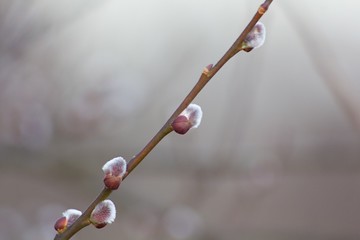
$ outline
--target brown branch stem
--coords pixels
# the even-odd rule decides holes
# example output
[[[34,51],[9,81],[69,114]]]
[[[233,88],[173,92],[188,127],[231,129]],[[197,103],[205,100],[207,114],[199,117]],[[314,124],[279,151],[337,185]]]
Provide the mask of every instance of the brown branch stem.
[[[161,129],[157,133],[140,152],[133,157],[129,162],[127,166],[127,171],[123,178],[124,180],[152,150],[161,140],[173,130],[171,124],[174,120],[193,100],[218,71],[235,55],[241,50],[241,45],[248,34],[267,10],[272,1],[273,0],[265,0],[265,3],[261,4],[254,16],[234,43],[218,62],[208,71],[204,71],[201,75],[198,81],[189,93],[184,99]],[[53,240],[65,240],[69,239],[80,230],[90,224],[89,220],[91,213],[98,203],[106,199],[111,194],[112,190],[104,188],[99,194],[95,200],[91,203],[83,214],[67,229],[62,233],[57,234]]]

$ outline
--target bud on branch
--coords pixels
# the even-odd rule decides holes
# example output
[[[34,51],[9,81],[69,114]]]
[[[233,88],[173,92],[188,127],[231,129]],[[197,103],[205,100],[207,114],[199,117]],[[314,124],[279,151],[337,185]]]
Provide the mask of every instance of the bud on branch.
[[[266,32],[265,25],[262,23],[261,22],[257,22],[256,24],[246,37],[244,41],[242,42],[241,49],[247,52],[249,52],[253,49],[261,47],[264,43],[265,42]]]
[[[104,181],[105,186],[111,190],[115,190],[119,187],[123,177],[126,171],[127,164],[124,158],[120,157],[116,157],[106,163],[102,168],[105,174]]]
[[[200,125],[202,117],[202,111],[200,106],[195,104],[190,104],[179,116],[175,118],[171,125],[174,131],[179,134],[184,134],[189,130],[192,128],[196,128]]]

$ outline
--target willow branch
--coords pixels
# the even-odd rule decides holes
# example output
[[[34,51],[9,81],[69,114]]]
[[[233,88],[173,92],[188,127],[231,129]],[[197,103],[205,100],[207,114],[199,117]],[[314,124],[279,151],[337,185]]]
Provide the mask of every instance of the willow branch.
[[[127,165],[127,171],[123,177],[123,180],[131,173],[152,150],[166,135],[173,131],[171,124],[174,120],[193,100],[218,71],[235,55],[242,50],[241,45],[250,31],[254,28],[255,25],[267,10],[273,0],[266,0],[260,6],[251,20],[240,35],[225,54],[223,56],[213,67],[206,68],[202,73],[198,81],[160,130],[156,134],[139,153],[132,158]],[[104,188],[99,194],[95,200],[91,203],[83,214],[67,229],[62,233],[57,234],[54,239],[57,240],[65,240],[69,239],[80,230],[90,224],[89,220],[91,213],[98,203],[106,199],[111,194],[112,190]]]

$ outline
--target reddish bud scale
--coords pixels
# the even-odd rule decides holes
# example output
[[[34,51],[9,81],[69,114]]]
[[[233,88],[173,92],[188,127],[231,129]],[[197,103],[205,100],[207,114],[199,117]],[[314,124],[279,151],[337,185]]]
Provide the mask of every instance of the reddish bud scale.
[[[66,211],[62,213],[63,217],[60,218],[55,222],[54,227],[57,232],[60,233],[64,232],[67,228],[68,227],[74,223],[81,215],[82,214],[81,211],[74,209],[67,209]]]
[[[100,229],[106,226],[108,224],[106,223],[95,224],[97,223],[93,224],[96,228]]]
[[[189,120],[186,116],[182,115],[179,115],[173,122],[171,125],[174,131],[179,134],[184,134],[191,128],[191,124]]]
[[[188,130],[192,128],[196,128],[200,125],[202,117],[202,112],[201,107],[195,104],[189,104],[185,110],[178,116],[177,116],[171,124],[172,127],[175,132],[179,134],[185,134]]]
[[[245,48],[243,49],[245,52],[249,52],[253,50],[255,48]]]
[[[108,174],[107,175],[106,174],[104,178],[103,182],[104,180],[104,185],[109,189],[113,190],[117,190],[119,187],[121,183],[122,179],[120,176],[115,176]]]
[[[62,217],[60,218],[55,222],[54,226],[55,230],[59,233],[61,233],[66,230],[68,221],[66,217]]]

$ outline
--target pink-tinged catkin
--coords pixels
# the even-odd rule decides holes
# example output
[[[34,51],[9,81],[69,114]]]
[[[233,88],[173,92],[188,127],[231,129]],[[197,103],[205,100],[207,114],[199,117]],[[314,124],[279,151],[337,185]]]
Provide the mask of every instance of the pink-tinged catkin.
[[[107,199],[99,203],[95,208],[91,214],[90,219],[90,221],[95,227],[100,228],[112,223],[115,220],[116,216],[116,209],[114,204],[111,200]]]

